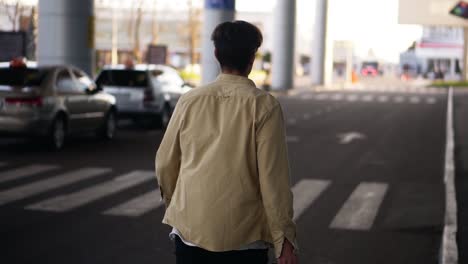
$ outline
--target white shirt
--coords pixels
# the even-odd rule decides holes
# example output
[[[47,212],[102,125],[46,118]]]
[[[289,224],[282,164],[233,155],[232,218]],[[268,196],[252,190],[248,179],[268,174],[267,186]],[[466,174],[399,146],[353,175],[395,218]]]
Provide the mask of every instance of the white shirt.
[[[241,248],[235,250],[241,250],[260,249],[267,249],[271,247],[272,246],[268,243],[264,241],[258,240],[260,241],[256,241],[249,244],[241,247]],[[190,242],[185,240],[182,236],[180,232],[175,228],[174,227],[169,235],[169,236],[171,240],[175,240],[175,236],[178,236],[182,241],[182,242],[188,246],[196,247],[200,247],[199,246]]]

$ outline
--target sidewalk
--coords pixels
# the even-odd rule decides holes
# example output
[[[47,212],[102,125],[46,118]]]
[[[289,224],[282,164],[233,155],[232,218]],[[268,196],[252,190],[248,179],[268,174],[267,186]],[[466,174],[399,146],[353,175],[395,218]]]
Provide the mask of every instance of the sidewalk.
[[[456,173],[455,180],[456,194],[458,209],[458,226],[457,239],[460,264],[468,263],[468,89],[462,91],[455,89],[454,94],[454,115],[455,137],[455,161]]]

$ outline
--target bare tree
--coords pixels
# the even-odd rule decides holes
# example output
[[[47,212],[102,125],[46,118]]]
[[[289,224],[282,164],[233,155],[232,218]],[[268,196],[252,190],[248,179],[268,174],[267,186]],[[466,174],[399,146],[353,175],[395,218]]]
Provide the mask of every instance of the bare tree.
[[[25,11],[29,9],[21,0],[11,1],[4,0],[0,0],[0,6],[4,11],[9,21],[12,26],[12,31],[18,31],[19,29],[19,21],[20,17]]]
[[[137,62],[141,62],[142,60],[142,56],[140,46],[140,29],[143,12],[142,8],[143,0],[140,0],[139,4],[137,8],[136,16],[135,20],[134,39],[134,44],[133,51],[135,58]]]
[[[190,63],[193,64],[197,62],[197,58],[196,53],[195,51],[197,46],[199,46],[200,38],[200,30],[201,22],[200,24],[201,9],[197,7],[194,7],[193,2],[193,0],[188,0],[187,5],[188,3],[188,27],[187,25],[188,32],[188,41],[189,49],[188,51],[189,55]]]
[[[137,0],[136,7],[137,8],[132,8],[130,16],[129,23],[128,21],[127,33],[131,41],[132,47],[132,51],[134,59],[138,62],[142,62],[142,56],[140,48],[140,28],[142,20],[143,13],[143,9],[142,9],[144,2],[144,0]]]
[[[156,45],[158,41],[158,37],[159,29],[157,21],[157,1],[155,0],[153,0],[152,25],[152,31],[151,40],[151,44]]]

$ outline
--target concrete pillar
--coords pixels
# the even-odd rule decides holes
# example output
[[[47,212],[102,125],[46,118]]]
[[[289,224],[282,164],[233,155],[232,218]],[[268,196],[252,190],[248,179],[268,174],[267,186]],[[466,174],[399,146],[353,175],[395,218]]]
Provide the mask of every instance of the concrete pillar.
[[[324,85],[325,83],[326,66],[327,32],[327,20],[328,4],[328,0],[315,0],[316,2],[315,19],[313,39],[313,43],[311,59],[311,80],[313,85]]]
[[[204,17],[202,35],[202,51],[201,55],[202,71],[202,84],[205,84],[214,81],[220,72],[219,64],[214,55],[214,46],[211,40],[211,34],[217,25],[223,22],[234,20],[235,12],[235,0],[205,0]]]
[[[94,0],[39,0],[39,6],[38,47],[37,54],[39,65],[70,64],[75,66],[85,71],[89,74],[93,74],[94,68]]]
[[[464,45],[463,56],[461,64],[463,68],[462,69],[462,81],[466,81],[467,80],[468,70],[468,31],[468,27],[464,27]]]
[[[286,90],[293,87],[295,44],[296,7],[296,0],[278,0],[274,12],[273,21],[274,29],[272,59],[272,69],[271,74],[272,81],[271,86],[273,90]]]

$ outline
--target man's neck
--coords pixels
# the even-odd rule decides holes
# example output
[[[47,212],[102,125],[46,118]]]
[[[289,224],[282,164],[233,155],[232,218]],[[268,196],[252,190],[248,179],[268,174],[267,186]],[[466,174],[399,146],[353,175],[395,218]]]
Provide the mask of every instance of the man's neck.
[[[224,74],[236,75],[244,77],[248,77],[248,73],[246,72],[242,72],[238,70],[232,69],[223,69],[222,72]]]

